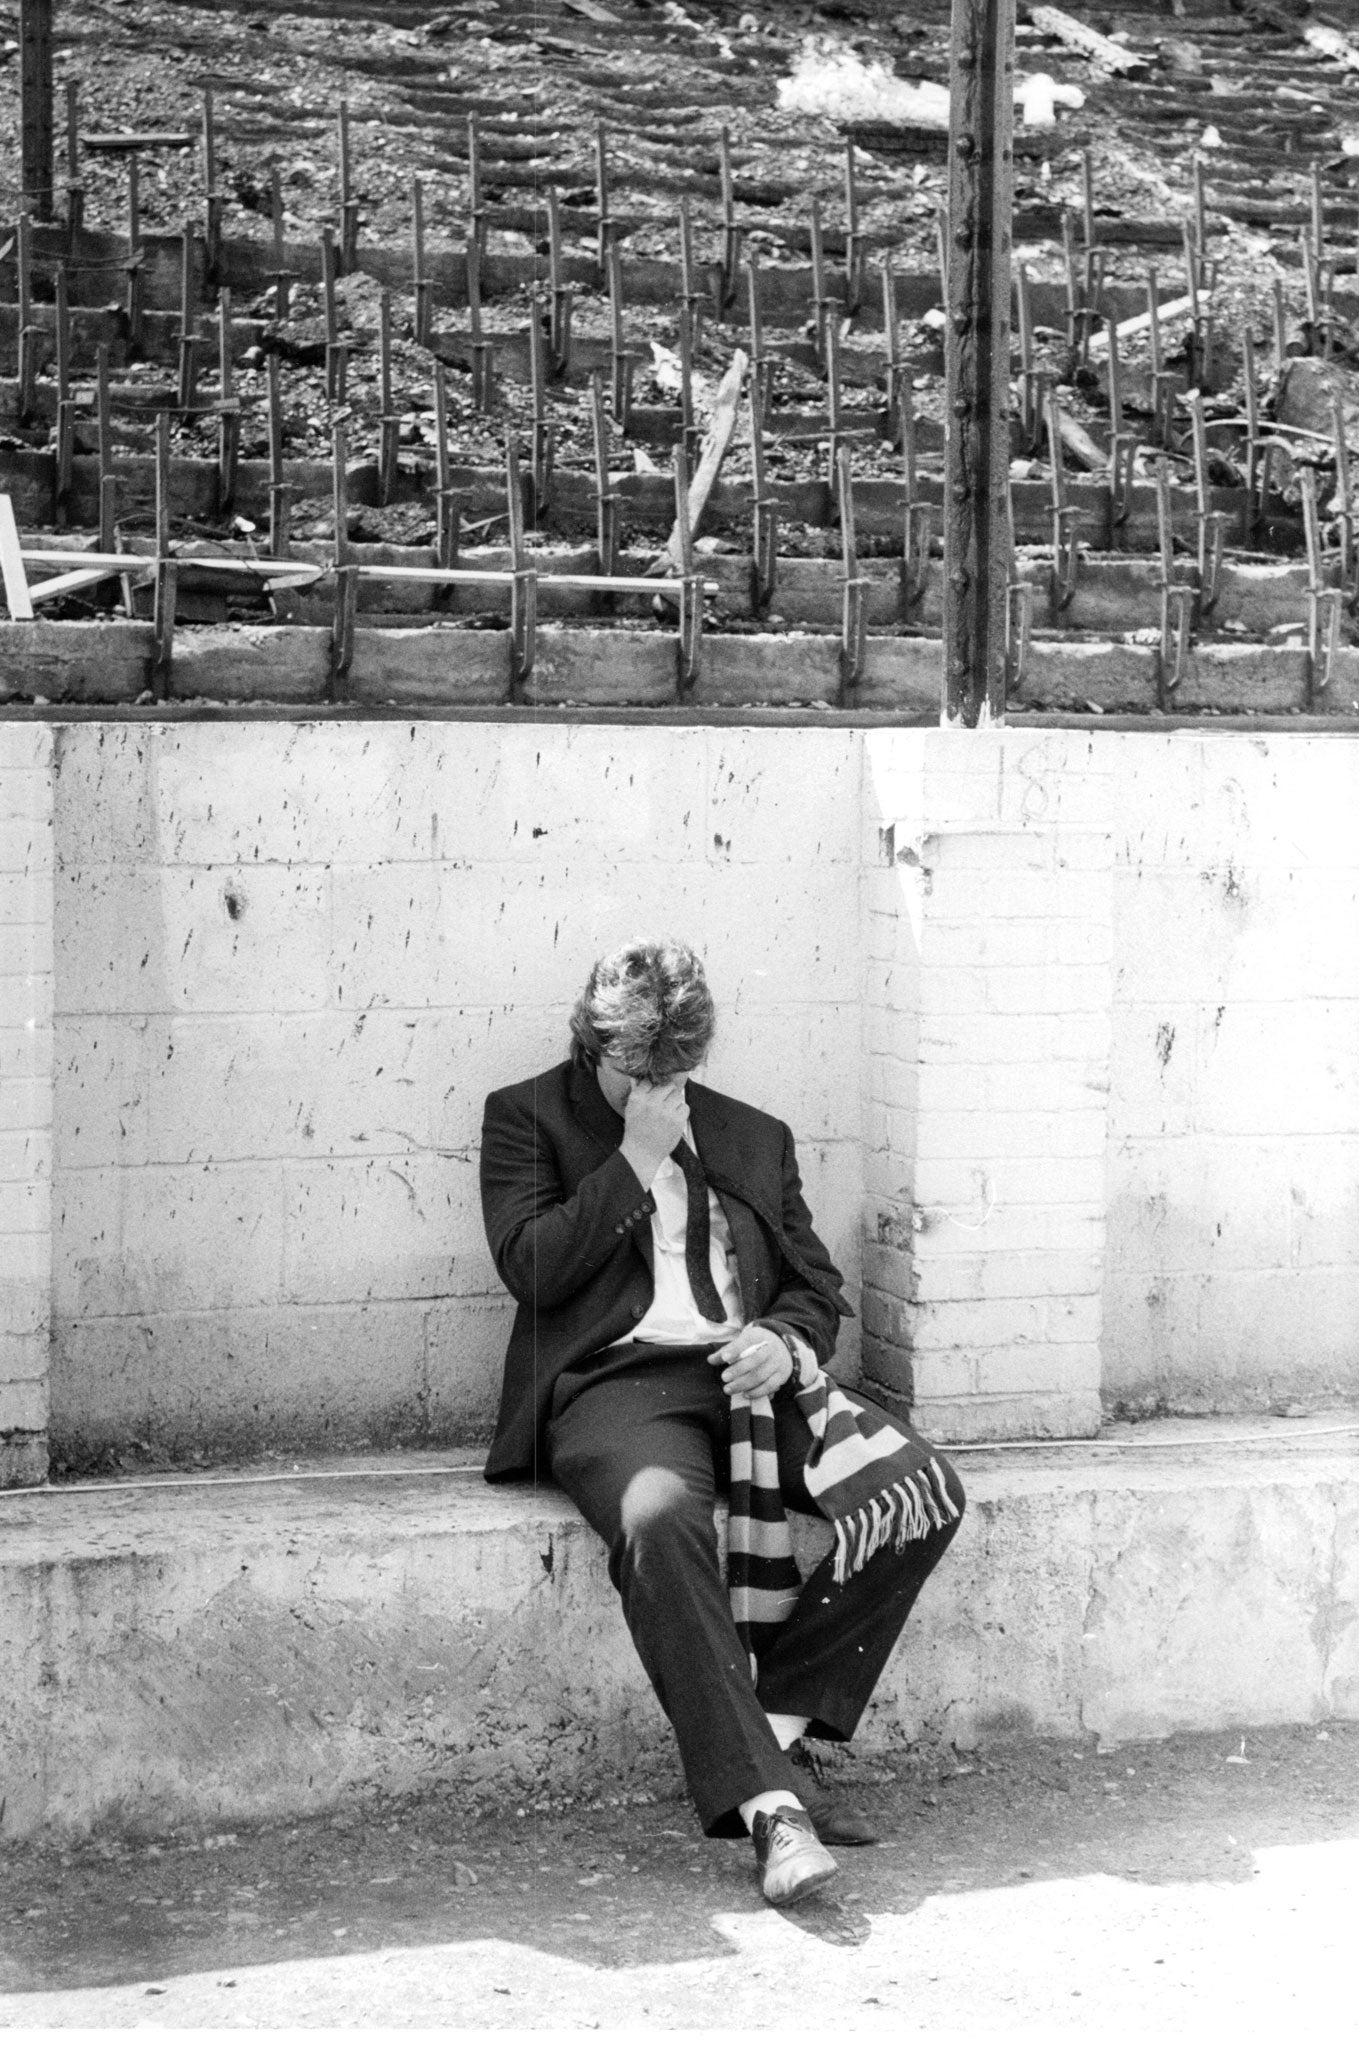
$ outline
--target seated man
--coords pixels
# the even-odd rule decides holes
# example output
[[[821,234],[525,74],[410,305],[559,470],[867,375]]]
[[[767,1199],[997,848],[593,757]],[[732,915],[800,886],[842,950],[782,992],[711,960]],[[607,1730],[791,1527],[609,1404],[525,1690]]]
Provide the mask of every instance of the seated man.
[[[868,1817],[830,1798],[788,1750],[804,1735],[848,1741],[920,1589],[953,1535],[964,1504],[956,1473],[925,1441],[825,1375],[842,1314],[851,1313],[803,1198],[790,1130],[773,1117],[694,1082],[714,1035],[715,1011],[697,955],[680,943],[632,942],[598,961],[571,1016],[572,1056],[547,1072],[488,1097],[480,1167],[486,1228],[498,1271],[517,1303],[487,1479],[551,1475],[601,1535],[635,1646],[673,1730],[702,1825],[709,1835],[753,1834],[765,1897],[784,1904],[829,1881],[837,1867],[824,1844],[875,1841]],[[788,1541],[784,1507],[821,1514],[835,1525],[835,1550],[801,1586]],[[723,1579],[713,1518],[716,1492],[731,1487],[727,1584]]]

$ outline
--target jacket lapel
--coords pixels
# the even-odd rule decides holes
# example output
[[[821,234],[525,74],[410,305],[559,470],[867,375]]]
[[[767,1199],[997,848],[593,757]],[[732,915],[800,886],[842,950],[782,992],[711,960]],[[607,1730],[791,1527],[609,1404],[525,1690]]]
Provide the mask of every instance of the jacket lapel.
[[[748,1316],[752,1301],[760,1299],[765,1279],[765,1261],[762,1235],[754,1219],[759,1218],[775,1240],[784,1259],[817,1292],[835,1304],[841,1315],[854,1313],[842,1294],[809,1266],[789,1238],[780,1215],[752,1184],[738,1116],[732,1118],[725,1100],[706,1089],[689,1084],[688,1099],[696,1149],[731,1226]]]
[[[576,1119],[593,1136],[606,1153],[618,1148],[624,1135],[624,1120],[609,1106],[599,1086],[593,1069],[583,1064],[573,1064],[569,1069],[567,1081],[568,1096]]]

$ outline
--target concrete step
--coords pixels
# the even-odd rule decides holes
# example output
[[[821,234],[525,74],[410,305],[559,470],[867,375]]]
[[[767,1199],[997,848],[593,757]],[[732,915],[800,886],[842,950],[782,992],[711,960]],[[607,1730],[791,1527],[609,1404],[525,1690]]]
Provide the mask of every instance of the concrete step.
[[[597,1539],[555,1489],[486,1487],[471,1453],[404,1457],[14,1492],[0,1497],[0,1833],[13,1838],[101,1829],[137,1833],[293,1816],[358,1804],[371,1796],[450,1788],[507,1798],[526,1788],[675,1784],[675,1751],[625,1633]],[[954,1548],[926,1590],[857,1738],[861,1752],[925,1738],[968,1744],[1023,1732],[1130,1739],[1201,1729],[1359,1718],[1359,1418],[1129,1425],[1089,1444],[954,1452],[971,1506]],[[804,1560],[820,1535],[813,1523],[797,1531]]]

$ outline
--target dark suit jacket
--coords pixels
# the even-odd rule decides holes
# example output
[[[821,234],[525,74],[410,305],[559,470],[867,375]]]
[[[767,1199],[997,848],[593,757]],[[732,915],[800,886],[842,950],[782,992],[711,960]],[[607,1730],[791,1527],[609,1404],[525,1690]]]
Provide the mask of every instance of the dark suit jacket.
[[[607,1104],[591,1066],[568,1061],[539,1076],[488,1096],[480,1157],[485,1225],[497,1270],[518,1306],[508,1347],[498,1425],[485,1472],[490,1481],[547,1469],[542,1436],[556,1380],[564,1370],[629,1335],[653,1297],[651,1216],[655,1204],[619,1151],[625,1124]],[[746,1320],[784,1324],[805,1338],[823,1364],[833,1353],[840,1317],[854,1313],[840,1292],[841,1277],[814,1231],[802,1192],[790,1130],[774,1117],[692,1082],[686,1091],[696,1150],[730,1225]]]

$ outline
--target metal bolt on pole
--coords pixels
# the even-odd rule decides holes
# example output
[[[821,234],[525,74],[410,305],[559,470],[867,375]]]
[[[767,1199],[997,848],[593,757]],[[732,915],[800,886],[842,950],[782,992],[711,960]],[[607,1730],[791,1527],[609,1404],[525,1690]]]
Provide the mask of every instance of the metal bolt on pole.
[[[1004,719],[1007,588],[1012,547],[1008,483],[1009,468],[1011,239],[1013,184],[1012,136],[1015,0],[953,0],[951,36],[946,362],[944,650],[945,666],[944,723],[969,726]]]

